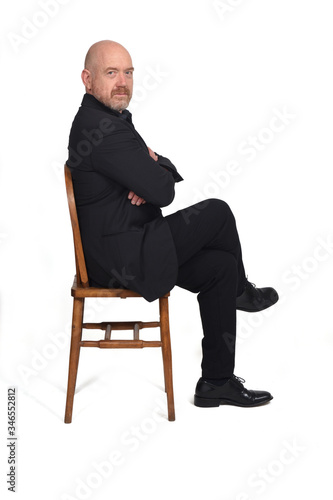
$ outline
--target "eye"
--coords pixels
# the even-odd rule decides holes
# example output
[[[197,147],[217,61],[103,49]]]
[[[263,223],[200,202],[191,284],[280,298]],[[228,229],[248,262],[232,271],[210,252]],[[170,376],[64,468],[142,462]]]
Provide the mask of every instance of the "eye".
[[[115,71],[112,71],[112,70],[107,73],[110,75],[114,75],[115,73]]]

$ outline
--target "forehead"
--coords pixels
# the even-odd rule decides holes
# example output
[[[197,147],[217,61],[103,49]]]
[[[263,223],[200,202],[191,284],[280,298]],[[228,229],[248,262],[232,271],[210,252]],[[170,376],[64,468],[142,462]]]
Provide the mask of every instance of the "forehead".
[[[100,56],[97,62],[99,69],[103,70],[109,67],[123,69],[132,67],[132,62],[130,54],[122,47],[106,47],[100,52]]]

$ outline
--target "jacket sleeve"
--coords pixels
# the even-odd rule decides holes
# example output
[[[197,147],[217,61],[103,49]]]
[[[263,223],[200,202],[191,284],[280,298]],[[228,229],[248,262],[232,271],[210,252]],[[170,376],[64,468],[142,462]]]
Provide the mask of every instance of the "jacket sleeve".
[[[184,180],[180,175],[177,170],[176,168],[169,159],[157,153],[155,153],[158,157],[158,163],[165,168],[170,171],[174,178],[175,182],[179,182],[183,180]]]
[[[173,200],[175,194],[174,187],[175,181],[172,174],[161,165],[150,157],[149,152],[144,149],[134,135],[129,129],[120,127],[108,135],[104,136],[102,141],[98,145],[94,147],[91,154],[94,170],[108,177],[139,196],[144,198],[147,202],[160,207],[169,205]]]

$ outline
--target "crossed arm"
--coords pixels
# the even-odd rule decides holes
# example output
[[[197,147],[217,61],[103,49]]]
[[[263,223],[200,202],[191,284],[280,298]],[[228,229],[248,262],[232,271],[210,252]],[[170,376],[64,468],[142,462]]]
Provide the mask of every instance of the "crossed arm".
[[[139,206],[139,205],[147,203],[146,202],[144,199],[144,198],[138,196],[133,192],[135,191],[130,191],[127,198],[131,200],[131,204]],[[156,161],[158,160],[158,156],[148,147],[149,153],[150,156]]]
[[[149,148],[144,147],[129,129],[120,123],[118,128],[112,134],[108,134],[105,138],[92,152],[91,157],[94,168],[97,172],[110,178],[115,182],[129,190],[127,196],[130,203],[134,206],[138,206],[145,203],[150,203],[159,207],[163,207],[169,205],[172,201],[174,197],[175,191],[174,187],[176,182],[183,180],[176,168],[169,159],[155,153]]]

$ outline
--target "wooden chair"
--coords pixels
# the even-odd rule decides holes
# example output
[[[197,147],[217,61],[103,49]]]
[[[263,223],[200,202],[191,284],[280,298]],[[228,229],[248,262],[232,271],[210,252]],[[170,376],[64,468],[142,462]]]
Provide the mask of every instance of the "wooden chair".
[[[65,417],[65,423],[71,423],[74,396],[80,351],[80,347],[119,348],[161,347],[164,370],[165,391],[167,395],[168,420],[175,421],[173,390],[171,346],[169,326],[168,299],[170,292],[159,298],[159,321],[147,322],[137,321],[90,323],[83,323],[85,298],[95,297],[123,298],[134,297],[143,297],[139,294],[128,289],[106,288],[91,287],[89,284],[79,226],[76,207],[71,173],[69,168],[65,164],[65,181],[74,241],[76,273],[70,295],[74,298],[68,381]],[[140,340],[139,335],[140,329],[160,327],[160,340],[152,341]],[[100,329],[106,332],[103,340],[82,340],[82,328],[87,329]],[[127,340],[119,340],[111,339],[111,333],[115,330],[133,330],[133,339]]]

